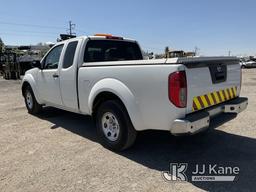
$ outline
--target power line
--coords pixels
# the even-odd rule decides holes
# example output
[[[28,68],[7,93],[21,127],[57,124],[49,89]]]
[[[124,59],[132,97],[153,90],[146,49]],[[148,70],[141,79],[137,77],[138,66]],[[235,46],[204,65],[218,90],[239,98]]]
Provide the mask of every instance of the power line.
[[[14,33],[10,33],[0,32],[0,35],[3,36],[24,36],[29,37],[33,36],[38,37],[43,37],[56,38],[56,36],[44,35],[28,34]]]
[[[39,28],[56,29],[61,29],[61,30],[65,29],[64,27],[56,26],[41,25],[35,24],[22,23],[18,23],[10,22],[0,21],[0,24],[4,25],[21,26],[28,27]],[[77,24],[72,23],[72,21],[69,21],[69,25],[67,31],[68,34],[71,35],[69,34],[75,35],[75,32],[73,31],[77,31],[85,34],[86,32],[82,29],[75,29],[76,25]],[[54,34],[54,32],[50,33],[52,32],[46,32],[44,33]],[[40,32],[32,32],[31,30],[31,33],[42,33]],[[24,30],[23,32],[25,32]],[[30,32],[29,30],[28,32]]]
[[[24,36],[28,37],[30,36],[41,37],[56,38],[56,36],[60,33],[55,32],[40,31],[24,30],[19,30],[13,29],[15,30],[1,30],[4,32],[0,32],[0,35],[3,36]],[[72,21],[69,21],[68,25],[68,29],[63,27],[57,26],[42,25],[34,24],[22,23],[10,22],[0,21],[0,26],[3,25],[7,25],[20,26],[38,28],[57,29],[58,29],[59,32],[61,32],[60,29],[62,30],[65,29],[67,30],[67,34],[72,35],[76,35],[75,30],[76,25],[77,24],[72,23]],[[80,30],[76,30],[77,31],[83,33],[87,33],[82,29],[78,29]]]
[[[87,32],[85,30],[78,28],[75,29],[77,30],[75,31],[80,32],[85,34],[89,32]]]
[[[19,30],[15,30],[7,31],[9,30],[4,30],[4,33],[9,33],[10,31],[10,33],[14,32],[21,33],[29,33],[44,34],[56,34],[54,35],[58,34],[55,32],[51,32],[37,31],[29,31],[25,30],[27,31]]]
[[[0,21],[0,24],[9,25],[23,26],[32,27],[41,28],[45,28],[60,29],[65,29],[65,28],[57,26],[50,26],[42,25],[30,24],[20,23],[16,23],[8,22]]]

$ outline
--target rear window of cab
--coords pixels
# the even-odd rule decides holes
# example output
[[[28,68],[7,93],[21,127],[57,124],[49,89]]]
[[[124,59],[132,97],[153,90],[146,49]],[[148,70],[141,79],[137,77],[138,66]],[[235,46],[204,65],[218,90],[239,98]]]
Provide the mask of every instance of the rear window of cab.
[[[113,61],[117,61],[136,60],[142,60],[143,58],[141,51],[137,43],[133,42],[122,41],[114,40],[91,40],[87,42],[87,43],[84,55],[84,62],[94,62]]]

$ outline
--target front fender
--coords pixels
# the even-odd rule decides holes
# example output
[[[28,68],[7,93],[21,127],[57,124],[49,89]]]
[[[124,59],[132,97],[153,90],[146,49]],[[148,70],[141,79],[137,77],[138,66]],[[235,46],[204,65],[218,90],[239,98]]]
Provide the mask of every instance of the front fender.
[[[29,83],[29,84],[31,87],[33,91],[34,95],[36,99],[39,104],[42,104],[42,101],[39,94],[37,87],[36,81],[32,74],[27,74],[23,77],[22,82],[22,88],[25,82]]]
[[[141,114],[138,103],[134,95],[130,89],[123,83],[120,81],[116,79],[109,78],[105,78],[96,83],[92,88],[89,95],[88,102],[90,113],[92,113],[93,103],[98,94],[102,93],[103,92],[110,92],[118,96],[125,106],[128,112],[130,118],[136,130],[142,130],[143,126],[144,123],[142,121]]]

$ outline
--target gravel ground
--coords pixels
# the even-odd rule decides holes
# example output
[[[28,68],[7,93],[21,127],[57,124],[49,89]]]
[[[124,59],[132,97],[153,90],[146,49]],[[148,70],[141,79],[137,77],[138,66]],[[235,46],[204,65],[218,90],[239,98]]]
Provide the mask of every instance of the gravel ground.
[[[176,138],[167,132],[151,131],[140,133],[134,147],[126,152],[115,153],[103,148],[97,141],[94,125],[91,118],[51,108],[47,108],[42,115],[38,116],[29,115],[26,110],[20,90],[20,81],[7,81],[0,78],[0,191],[11,191],[85,191],[190,191],[255,191],[256,179],[256,133],[255,129],[256,99],[256,69],[243,70],[243,82],[242,95],[249,98],[249,105],[247,110],[242,113],[236,118],[217,128],[216,125],[223,123],[228,118],[224,117],[222,121],[215,123],[209,132],[191,137]],[[175,162],[186,162],[190,165],[207,163],[240,167],[240,173],[237,182],[168,182],[163,179],[161,172],[169,170],[169,164]]]

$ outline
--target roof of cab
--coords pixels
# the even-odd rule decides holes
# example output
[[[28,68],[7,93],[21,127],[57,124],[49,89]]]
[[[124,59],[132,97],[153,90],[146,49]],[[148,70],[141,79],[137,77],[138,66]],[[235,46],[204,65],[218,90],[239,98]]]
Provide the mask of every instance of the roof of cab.
[[[53,46],[55,46],[71,41],[83,39],[89,39],[87,38],[94,40],[105,40],[120,41],[125,41],[137,43],[137,41],[132,39],[120,37],[120,36],[116,36],[108,35],[110,36],[115,37],[119,37],[121,38],[119,39],[108,39],[107,36],[108,34],[107,33],[105,37],[103,34],[100,34],[100,37],[99,35],[85,36],[80,36],[72,38],[58,42]]]

